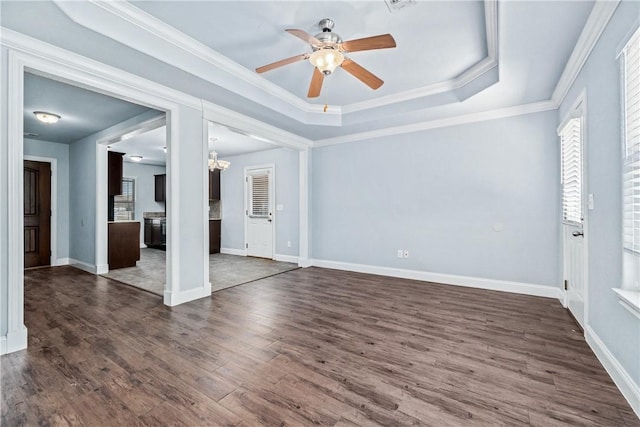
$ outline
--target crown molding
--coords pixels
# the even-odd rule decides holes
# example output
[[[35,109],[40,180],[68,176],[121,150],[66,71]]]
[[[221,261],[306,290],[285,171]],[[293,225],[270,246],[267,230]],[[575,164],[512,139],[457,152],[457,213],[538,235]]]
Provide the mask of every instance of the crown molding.
[[[351,134],[337,137],[318,140],[313,142],[313,147],[316,148],[338,144],[372,139],[377,138],[416,132],[433,129],[466,124],[520,115],[529,114],[550,110],[557,109],[557,104],[550,100],[492,110],[455,116],[446,118],[426,121],[395,127],[391,127],[370,131]]]
[[[497,0],[484,0],[487,56],[456,77],[446,81],[366,101],[340,106],[333,106],[325,113],[323,105],[309,103],[212,49],[161,20],[125,1],[109,2],[98,0],[89,0],[85,2],[70,2],[62,0],[53,0],[58,7],[71,19],[78,24],[160,60],[208,82],[225,88],[251,101],[265,106],[303,124],[341,127],[344,115],[433,96],[454,91],[468,84],[498,66],[498,31]],[[115,25],[114,18],[121,24],[126,23],[126,27]]]
[[[611,0],[609,1],[596,1],[571,55],[553,92],[551,99],[558,105],[562,103],[583,67],[586,61],[619,4],[621,0]]]

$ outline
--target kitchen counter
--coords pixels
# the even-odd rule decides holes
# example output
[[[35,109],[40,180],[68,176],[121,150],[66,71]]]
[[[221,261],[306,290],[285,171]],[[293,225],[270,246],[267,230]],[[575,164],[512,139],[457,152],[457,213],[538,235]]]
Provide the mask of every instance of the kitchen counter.
[[[143,212],[143,218],[146,219],[161,219],[166,218],[166,213],[164,212]]]

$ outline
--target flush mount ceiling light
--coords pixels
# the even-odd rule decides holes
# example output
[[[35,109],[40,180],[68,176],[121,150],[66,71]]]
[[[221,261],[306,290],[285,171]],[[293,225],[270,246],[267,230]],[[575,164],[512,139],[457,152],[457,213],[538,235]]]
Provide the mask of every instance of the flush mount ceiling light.
[[[230,161],[220,160],[218,158],[217,152],[213,151],[212,150],[209,154],[208,165],[209,170],[212,171],[216,169],[225,170],[230,166]]]
[[[135,162],[140,162],[143,158],[142,156],[138,155],[133,155],[128,157]]]
[[[38,120],[46,124],[53,124],[59,121],[61,117],[61,116],[56,114],[47,112],[39,111],[34,111],[33,113]]]

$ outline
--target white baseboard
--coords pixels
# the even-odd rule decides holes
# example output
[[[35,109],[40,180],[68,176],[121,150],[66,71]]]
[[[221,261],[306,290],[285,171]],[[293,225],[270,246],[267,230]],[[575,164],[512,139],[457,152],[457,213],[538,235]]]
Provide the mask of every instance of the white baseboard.
[[[304,268],[310,267],[313,265],[312,262],[314,260],[312,260],[308,258],[299,258],[298,261],[298,266]]]
[[[55,260],[54,259],[51,263],[51,266],[58,266],[69,265],[70,263],[70,259],[68,258],[59,258]]]
[[[198,299],[211,296],[211,284],[207,282],[204,286],[186,291],[182,291],[174,292],[167,290],[164,291],[164,304],[170,306],[174,306]]]
[[[618,388],[629,403],[636,415],[640,418],[640,385],[635,383],[629,374],[610,351],[591,327],[587,325],[585,332],[585,337],[587,342]]]
[[[377,266],[360,264],[347,263],[335,261],[312,259],[312,266],[371,274],[417,280],[459,286],[501,291],[536,296],[561,299],[561,289],[558,287],[518,282],[444,274]]]
[[[275,254],[275,261],[285,262],[298,264],[298,256],[279,254]]]
[[[221,247],[220,252],[220,253],[241,256],[247,256],[246,250],[242,249],[222,248]]]
[[[72,258],[69,258],[69,260],[68,264],[74,267],[87,272],[94,274],[98,274],[98,270],[96,265],[89,264]]]
[[[27,328],[23,326],[16,331],[12,332],[8,332],[7,335],[0,337],[0,355],[6,354],[25,349],[27,348]]]

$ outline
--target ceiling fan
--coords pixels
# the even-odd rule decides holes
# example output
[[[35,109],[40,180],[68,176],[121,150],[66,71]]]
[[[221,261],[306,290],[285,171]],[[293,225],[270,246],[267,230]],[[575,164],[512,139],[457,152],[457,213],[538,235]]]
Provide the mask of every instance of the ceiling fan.
[[[310,44],[313,53],[304,53],[257,68],[256,73],[262,73],[289,64],[307,59],[315,66],[307,96],[311,98],[319,96],[323,81],[325,76],[330,74],[339,66],[349,73],[374,90],[379,88],[385,82],[352,60],[346,57],[343,53],[350,53],[359,51],[392,48],[396,47],[395,41],[390,34],[386,34],[347,41],[343,42],[341,37],[332,31],[334,23],[330,18],[321,19],[318,25],[323,31],[313,36],[300,29],[286,29],[285,31],[297,37]]]

